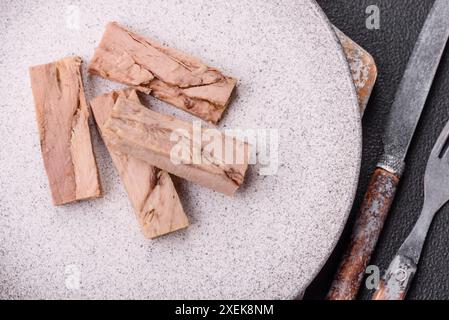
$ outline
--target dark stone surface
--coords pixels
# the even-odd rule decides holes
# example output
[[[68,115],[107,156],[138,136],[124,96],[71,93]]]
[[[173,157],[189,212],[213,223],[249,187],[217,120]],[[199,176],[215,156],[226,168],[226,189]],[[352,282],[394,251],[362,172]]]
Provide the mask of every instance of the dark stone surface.
[[[350,231],[371,175],[382,152],[381,136],[384,128],[385,121],[394,98],[395,93],[421,28],[434,0],[317,0],[332,22],[339,28],[373,55],[379,68],[379,77],[363,121],[364,145],[363,159],[359,186],[353,210],[346,229],[337,248],[325,267],[306,292],[305,299],[322,299],[326,295],[345,245],[349,242]],[[370,264],[379,266],[383,274],[400,245],[412,228],[420,212],[423,198],[423,177],[428,157],[436,140],[449,117],[449,50],[446,50],[406,161],[407,165],[406,171],[401,181],[398,192],[375,252]],[[445,206],[437,216],[431,228],[415,280],[409,292],[408,299],[449,299],[449,206]],[[369,5],[377,5],[380,9],[380,30],[368,30],[364,24],[368,15],[364,12]],[[358,298],[369,299],[373,292],[363,287]]]

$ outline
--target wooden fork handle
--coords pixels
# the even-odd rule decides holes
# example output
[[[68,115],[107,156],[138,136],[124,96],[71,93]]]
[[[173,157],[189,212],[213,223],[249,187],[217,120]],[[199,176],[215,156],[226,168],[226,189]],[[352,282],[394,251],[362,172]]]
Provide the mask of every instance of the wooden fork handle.
[[[372,178],[354,227],[349,247],[346,251],[342,260],[327,298],[329,300],[352,300],[356,298],[367,267],[377,242],[396,192],[399,181],[399,176],[381,168],[377,168]]]
[[[379,288],[372,297],[372,300],[404,300],[415,274],[417,270],[417,266],[413,260],[401,255],[397,255],[393,260],[380,284]]]

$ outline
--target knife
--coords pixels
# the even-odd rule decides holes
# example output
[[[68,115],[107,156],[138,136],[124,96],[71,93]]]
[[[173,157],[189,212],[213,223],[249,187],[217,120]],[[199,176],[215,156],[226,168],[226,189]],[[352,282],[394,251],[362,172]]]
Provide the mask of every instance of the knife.
[[[436,0],[427,18],[410,58],[390,112],[383,138],[384,152],[372,177],[354,226],[349,246],[346,250],[327,297],[328,300],[352,300],[356,298],[367,267],[377,242],[397,190],[400,179],[405,168],[405,158],[429,92],[440,61],[449,36],[449,0]]]

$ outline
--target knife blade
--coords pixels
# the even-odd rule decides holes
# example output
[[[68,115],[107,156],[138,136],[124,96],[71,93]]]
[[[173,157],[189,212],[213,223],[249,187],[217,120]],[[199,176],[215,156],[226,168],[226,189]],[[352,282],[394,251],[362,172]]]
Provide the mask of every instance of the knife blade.
[[[449,1],[445,0],[436,0],[423,27],[408,63],[402,80],[397,91],[393,105],[392,105],[383,139],[384,145],[384,157],[381,161],[387,170],[394,173],[401,173],[404,166],[404,161],[429,92],[449,36]]]
[[[395,97],[383,136],[384,152],[372,177],[353,229],[349,246],[346,250],[327,297],[328,300],[351,300],[356,298],[368,264],[377,242],[397,190],[400,178],[405,168],[405,159],[416,128],[449,37],[449,0],[436,0],[427,18],[418,38]]]

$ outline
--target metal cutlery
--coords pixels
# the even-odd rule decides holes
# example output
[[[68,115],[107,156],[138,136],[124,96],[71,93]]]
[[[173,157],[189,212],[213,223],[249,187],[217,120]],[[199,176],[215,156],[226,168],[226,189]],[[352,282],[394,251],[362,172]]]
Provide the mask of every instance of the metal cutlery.
[[[449,0],[436,0],[428,16],[417,42],[396,95],[391,111],[384,136],[384,154],[376,168],[363,202],[353,230],[350,244],[344,255],[327,298],[331,300],[346,300],[355,299],[357,294],[372,253],[376,245],[385,220],[395,195],[399,181],[405,167],[405,158],[416,127],[423,109],[441,58],[449,36]]]
[[[436,214],[449,200],[449,150],[448,146],[449,132],[449,122],[441,134],[429,158],[424,179],[424,202],[421,214],[411,233],[400,248],[397,254],[391,263],[381,283],[379,288],[372,297],[373,300],[402,300],[404,299],[416,272],[426,237],[432,222]]]

